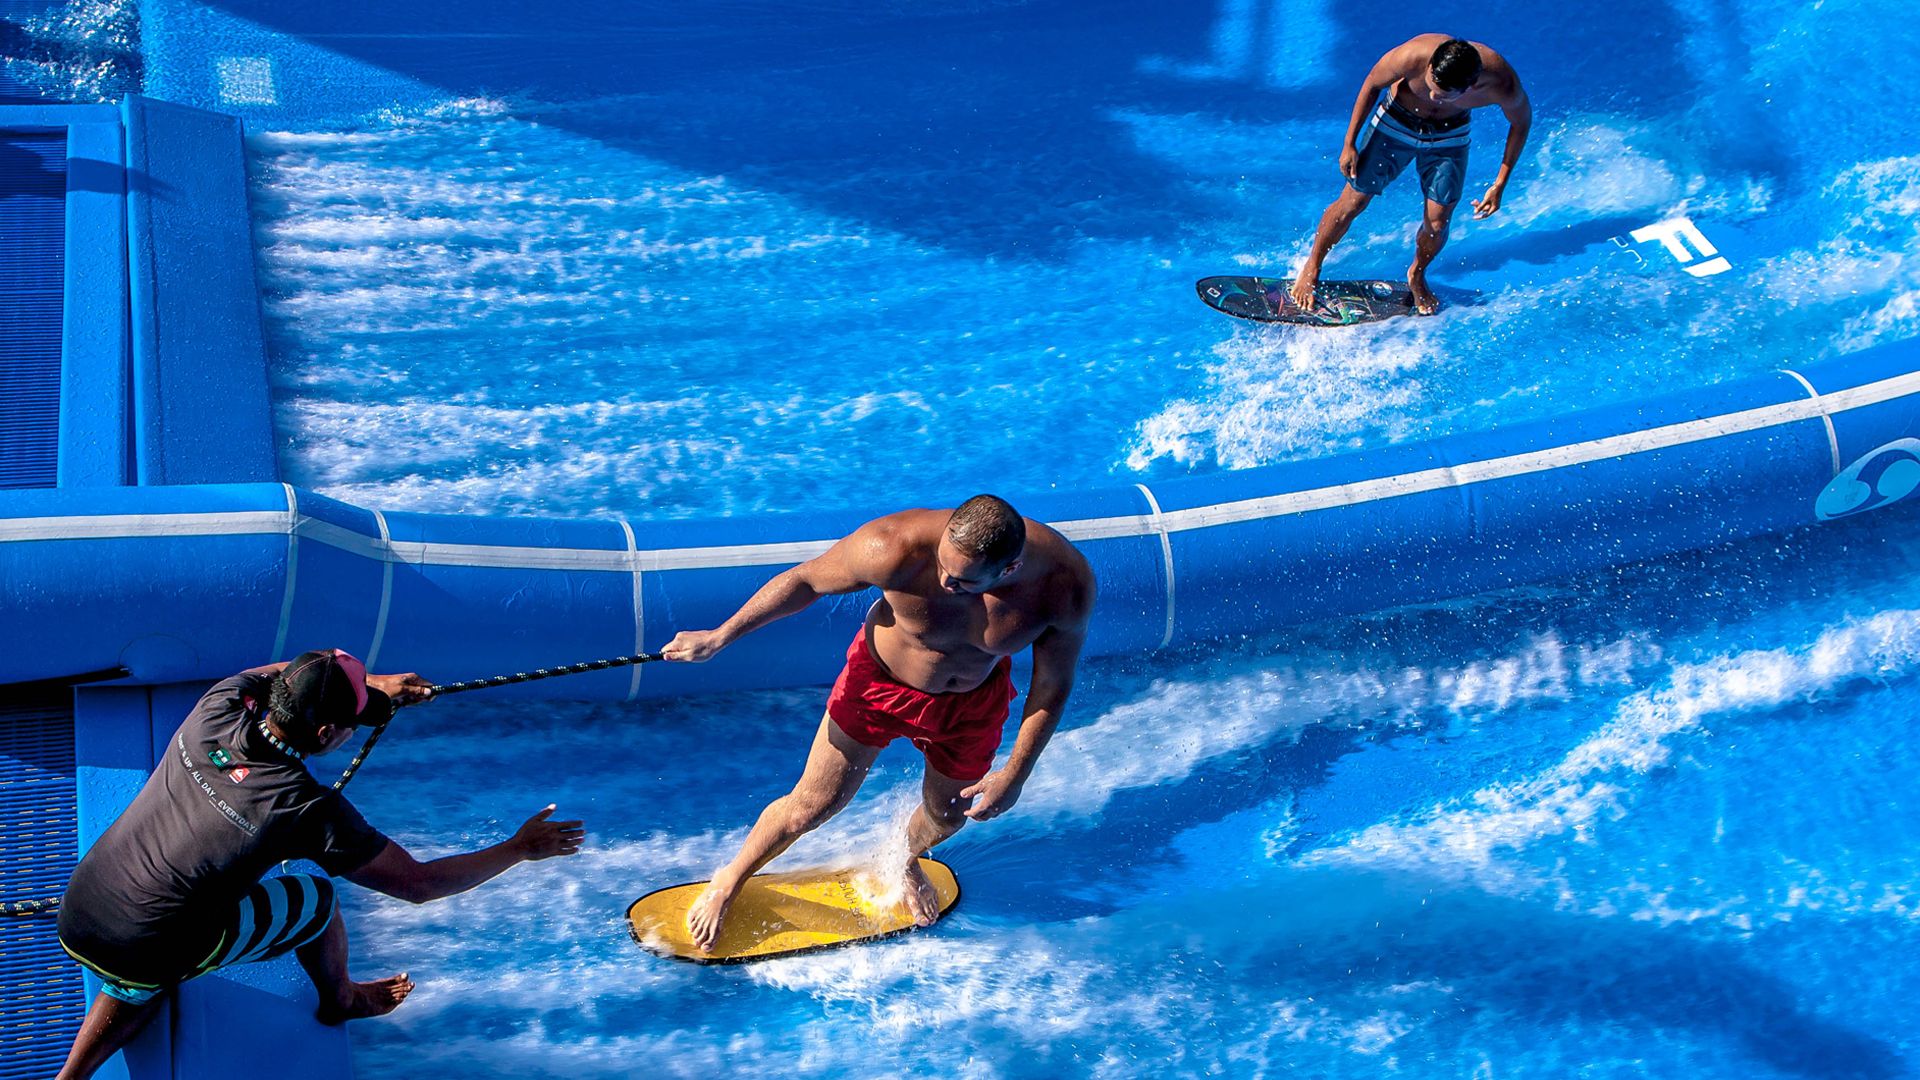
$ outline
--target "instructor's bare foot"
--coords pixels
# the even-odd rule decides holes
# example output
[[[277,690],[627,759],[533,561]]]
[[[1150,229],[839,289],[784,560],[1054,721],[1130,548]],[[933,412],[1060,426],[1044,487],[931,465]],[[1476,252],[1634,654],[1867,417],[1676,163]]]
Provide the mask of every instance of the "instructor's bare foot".
[[[1427,283],[1423,269],[1410,269],[1406,280],[1412,293],[1414,312],[1422,317],[1436,314],[1439,305],[1437,298]]]
[[[923,927],[932,925],[940,916],[939,899],[937,892],[916,858],[910,861],[906,870],[903,902],[917,926]]]
[[[1290,286],[1289,294],[1295,305],[1303,311],[1313,311],[1316,305],[1315,290],[1317,283],[1317,271],[1303,271]]]
[[[688,911],[686,923],[693,945],[702,952],[710,951],[719,938],[731,904],[737,893],[736,889],[724,886],[716,879],[695,901]]]
[[[337,1025],[349,1020],[380,1016],[391,1012],[399,1006],[415,987],[408,974],[404,973],[369,982],[350,982],[344,999],[331,1003],[323,1003],[315,1012],[316,1017],[322,1024]]]

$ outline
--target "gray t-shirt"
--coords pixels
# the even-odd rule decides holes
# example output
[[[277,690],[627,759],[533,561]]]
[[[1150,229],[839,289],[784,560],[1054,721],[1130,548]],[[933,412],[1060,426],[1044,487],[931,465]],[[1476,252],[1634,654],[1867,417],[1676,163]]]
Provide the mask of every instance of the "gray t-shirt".
[[[356,871],[384,849],[389,839],[369,824],[341,794],[313,778],[303,762],[274,746],[257,728],[268,701],[271,675],[244,674],[219,682],[203,696],[164,748],[162,758],[139,795],[81,859],[62,901],[59,931],[63,943],[90,963],[114,975],[141,982],[164,983],[188,973],[213,949],[244,893],[280,861],[306,858],[336,876]]]

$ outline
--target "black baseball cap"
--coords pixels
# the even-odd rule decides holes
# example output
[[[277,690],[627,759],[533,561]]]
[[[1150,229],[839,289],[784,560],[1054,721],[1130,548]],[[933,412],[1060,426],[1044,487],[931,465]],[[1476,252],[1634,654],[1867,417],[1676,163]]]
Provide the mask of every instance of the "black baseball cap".
[[[383,726],[392,718],[394,707],[389,695],[367,685],[365,665],[345,650],[310,650],[295,658],[281,673],[295,706],[315,730],[324,725],[340,727]]]

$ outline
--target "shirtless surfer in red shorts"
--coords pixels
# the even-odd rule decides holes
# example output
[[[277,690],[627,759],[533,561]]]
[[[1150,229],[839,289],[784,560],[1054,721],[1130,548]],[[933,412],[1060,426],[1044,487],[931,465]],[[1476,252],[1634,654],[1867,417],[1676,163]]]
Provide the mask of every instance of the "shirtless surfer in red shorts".
[[[720,871],[687,915],[693,941],[705,951],[718,939],[730,905],[746,881],[802,835],[820,826],[848,804],[884,745],[908,737],[927,758],[921,803],[909,821],[906,904],[919,926],[938,917],[936,896],[916,857],[956,833],[969,818],[986,821],[1011,809],[1065,709],[1094,602],[1095,585],[1088,562],[1058,531],[1023,518],[1000,498],[980,494],[954,510],[908,510],[868,522],[824,553],[773,578],[717,630],[680,632],[662,651],[669,661],[704,661],[746,633],[805,608],[820,596],[878,587],[883,591],[851,645],[797,786],[764,809],[737,857]],[[991,767],[1015,691],[1009,673],[1011,656],[1032,645],[1033,675],[1016,744],[1001,769]]]

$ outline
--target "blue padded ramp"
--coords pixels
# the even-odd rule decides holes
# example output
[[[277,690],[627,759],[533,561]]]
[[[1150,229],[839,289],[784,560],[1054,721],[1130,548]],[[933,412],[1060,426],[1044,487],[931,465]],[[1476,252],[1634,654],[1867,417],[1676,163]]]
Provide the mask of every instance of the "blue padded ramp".
[[[127,144],[127,186],[132,352],[135,391],[132,410],[137,483],[150,485],[268,481],[277,479],[240,124],[235,118],[130,95],[123,107]]]

